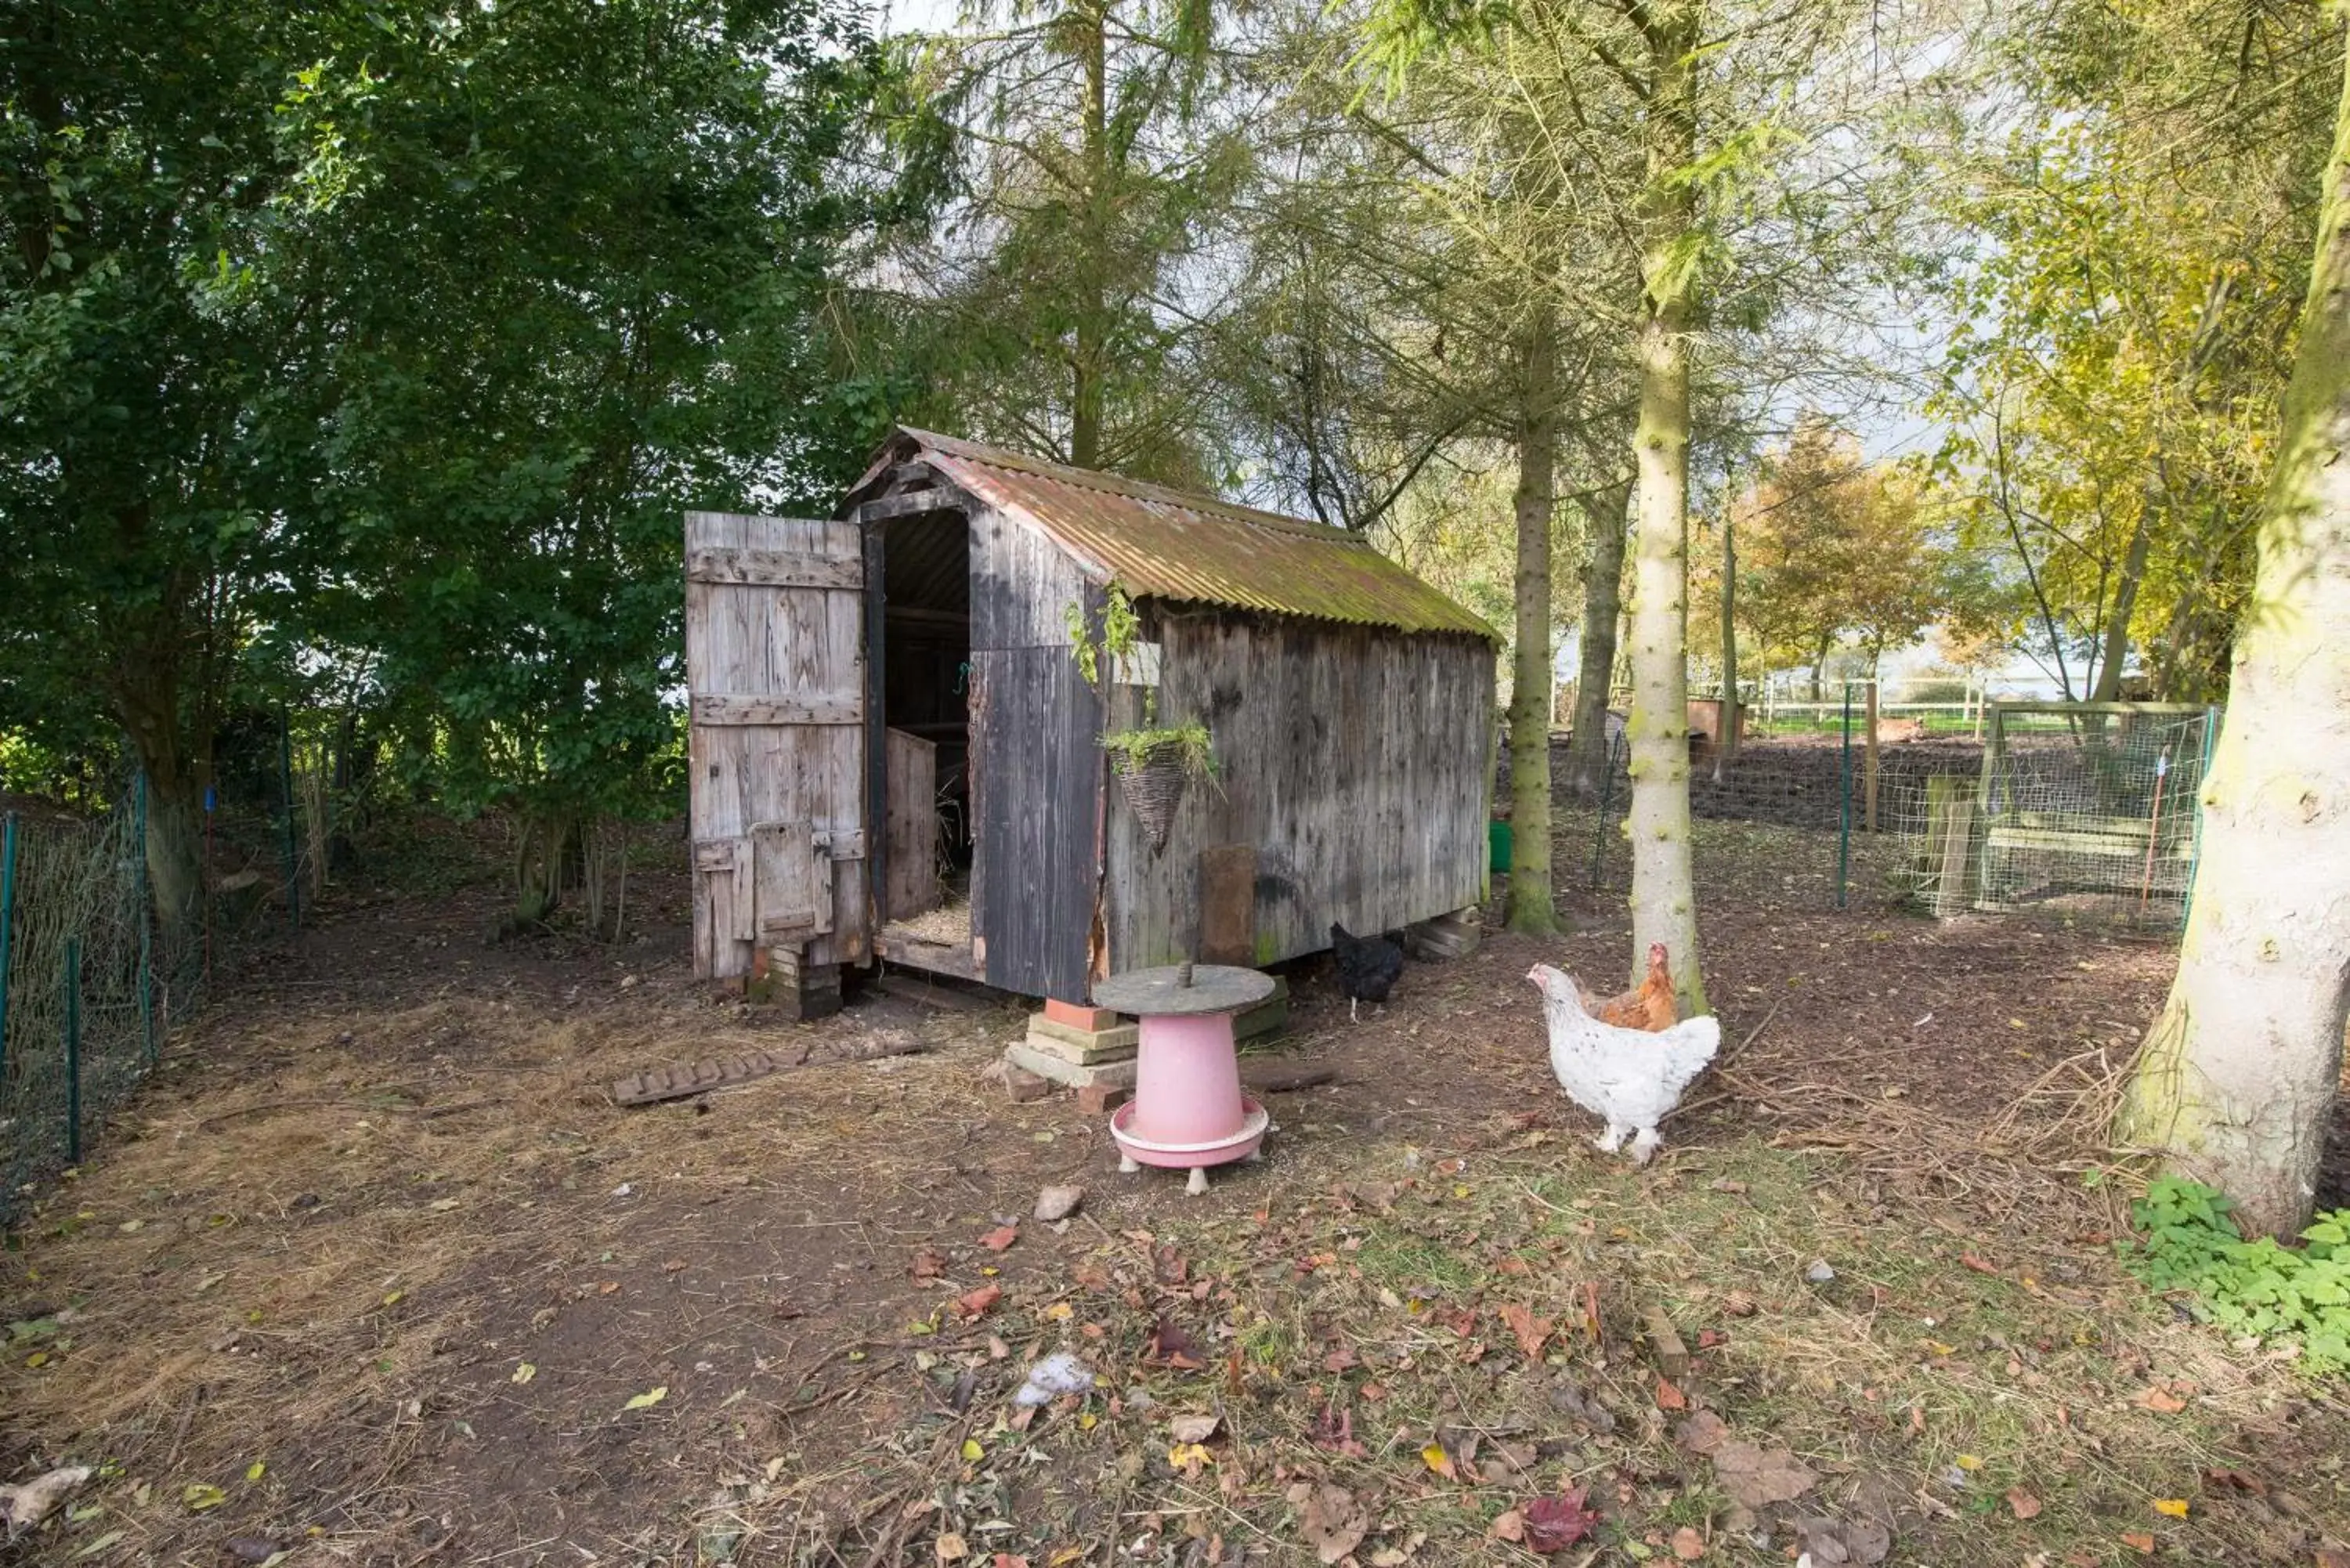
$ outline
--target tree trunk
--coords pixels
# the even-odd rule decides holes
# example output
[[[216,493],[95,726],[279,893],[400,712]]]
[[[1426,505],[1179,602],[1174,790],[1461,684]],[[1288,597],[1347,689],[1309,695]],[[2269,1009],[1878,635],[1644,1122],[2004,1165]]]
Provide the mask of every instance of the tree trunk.
[[[1691,306],[1696,187],[1679,175],[1696,160],[1696,8],[1684,0],[1652,6],[1645,27],[1652,86],[1647,107],[1647,179],[1641,203],[1645,317],[1638,342],[1639,415],[1634,441],[1638,472],[1631,652],[1634,693],[1629,725],[1631,756],[1632,946],[1627,971],[1636,982],[1650,943],[1665,944],[1682,1017],[1707,1012],[1699,963],[1691,859],[1687,701],[1687,525],[1689,455],[1691,424],[1687,331]]]
[[[2346,75],[2332,157],[2325,169],[2315,260],[2293,371],[2282,410],[2279,459],[2261,518],[2254,595],[2235,654],[2228,713],[2203,789],[2203,836],[2178,976],[2147,1041],[2117,1130],[2127,1142],[2161,1150],[2169,1165],[2234,1197],[2247,1233],[2292,1234],[2306,1222],[2339,1075],[2350,989],[2350,75]]]
[[[2102,647],[2099,668],[2088,700],[2095,703],[2117,701],[2121,689],[2122,672],[2128,648],[2128,628],[2148,556],[2148,519],[2152,504],[2150,499],[2139,513],[2127,546]]]
[[[1078,302],[1075,328],[1070,462],[1079,468],[1097,468],[1101,462],[1102,372],[1106,353],[1106,281],[1108,270],[1109,151],[1107,121],[1107,7],[1098,4],[1077,12],[1086,96],[1080,117],[1087,183],[1080,217],[1082,254],[1076,259]]]
[[[1734,759],[1739,743],[1740,718],[1737,644],[1735,626],[1735,569],[1734,524],[1726,512],[1721,522],[1721,573],[1720,612],[1722,666],[1722,699],[1713,774],[1714,783],[1721,784],[1729,763]]]
[[[1519,470],[1513,502],[1516,529],[1515,641],[1511,712],[1512,761],[1511,780],[1512,856],[1505,919],[1510,930],[1546,935],[1558,929],[1553,898],[1549,737],[1554,675],[1552,624],[1551,552],[1557,431],[1555,331],[1553,313],[1544,307],[1530,321],[1522,354],[1523,386],[1516,439]]]
[[[1587,510],[1593,526],[1585,572],[1579,670],[1567,758],[1569,786],[1578,799],[1597,800],[1608,764],[1607,701],[1617,659],[1627,517],[1632,500],[1632,484],[1629,480],[1596,498]]]
[[[178,658],[157,650],[185,646],[183,639],[151,629],[150,636],[134,639],[140,651],[123,653],[109,689],[115,714],[122,722],[147,783],[147,826],[143,847],[158,926],[169,951],[193,939],[202,923],[206,890],[202,827],[203,763],[192,752],[182,704]]]

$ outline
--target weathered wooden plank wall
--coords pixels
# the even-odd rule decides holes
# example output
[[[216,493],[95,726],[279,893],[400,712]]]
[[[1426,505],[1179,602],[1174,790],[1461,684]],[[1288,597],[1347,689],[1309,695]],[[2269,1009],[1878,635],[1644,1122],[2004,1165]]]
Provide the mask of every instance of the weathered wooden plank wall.
[[[693,512],[686,516],[686,651],[694,719],[690,730],[690,830],[694,847],[694,950],[697,975],[722,979],[750,973],[753,967],[751,856],[735,853],[757,823],[803,823],[833,843],[827,931],[808,944],[807,964],[863,961],[869,938],[864,837],[864,656],[859,530],[851,524]]]
[[[887,731],[887,919],[904,919],[937,907],[942,901],[938,876],[937,747],[932,742],[895,728]]]
[[[1038,530],[989,511],[974,510],[971,524],[972,806],[978,844],[972,881],[975,954],[988,983],[1015,992],[1081,1001],[1089,995],[1088,950],[1099,888],[1097,828],[1103,766],[1097,741],[1102,728],[1100,698],[1083,681],[1071,653],[1066,607],[1082,604],[1097,614],[1100,597],[1077,566]]]
[[[1221,791],[1196,784],[1187,791],[1163,851],[1154,854],[1114,784],[1109,793],[1107,923],[1112,971],[1180,961],[1196,940],[1200,853],[1211,847],[1243,843],[1256,849],[1255,961],[1262,964],[1326,948],[1332,920],[1371,933],[1476,904],[1484,889],[1489,804],[1486,763],[1494,691],[1493,651],[1473,637],[1431,636],[1145,603],[1145,630],[1162,646],[1159,721],[1205,720],[1213,733],[1222,773]],[[1116,723],[1138,722],[1139,689],[1114,687],[1110,703]]]

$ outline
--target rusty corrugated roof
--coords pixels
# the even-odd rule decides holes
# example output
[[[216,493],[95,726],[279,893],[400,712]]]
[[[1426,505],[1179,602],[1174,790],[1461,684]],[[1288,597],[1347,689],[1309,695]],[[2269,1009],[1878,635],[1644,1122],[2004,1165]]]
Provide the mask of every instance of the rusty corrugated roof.
[[[1375,549],[1359,535],[1106,473],[1062,466],[1007,451],[913,429],[904,429],[878,460],[868,483],[889,468],[919,455],[949,482],[991,505],[1028,518],[1097,577],[1118,582],[1132,597],[1201,603],[1419,632],[1458,632],[1500,640],[1487,623]]]

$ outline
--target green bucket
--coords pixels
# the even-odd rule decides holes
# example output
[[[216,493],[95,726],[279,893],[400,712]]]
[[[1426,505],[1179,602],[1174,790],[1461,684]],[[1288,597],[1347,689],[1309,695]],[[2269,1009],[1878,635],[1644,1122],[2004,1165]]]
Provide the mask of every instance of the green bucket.
[[[1512,825],[1508,822],[1496,820],[1489,823],[1489,865],[1491,872],[1497,874],[1507,874],[1511,865],[1513,841]]]

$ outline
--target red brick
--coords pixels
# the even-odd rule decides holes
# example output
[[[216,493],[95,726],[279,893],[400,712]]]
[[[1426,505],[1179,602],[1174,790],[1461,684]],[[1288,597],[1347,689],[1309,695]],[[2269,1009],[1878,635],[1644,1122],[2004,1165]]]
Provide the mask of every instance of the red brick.
[[[1041,1100],[1051,1091],[1052,1085],[1040,1075],[1006,1064],[1004,1078],[1007,1092],[1013,1103],[1030,1103]]]
[[[1081,1114],[1091,1116],[1106,1115],[1131,1098],[1131,1091],[1126,1088],[1096,1084],[1084,1086],[1077,1090],[1077,1106]]]
[[[1055,1022],[1073,1028],[1099,1033],[1113,1028],[1118,1023],[1118,1016],[1111,1011],[1047,999],[1045,1007],[1045,1015]]]

